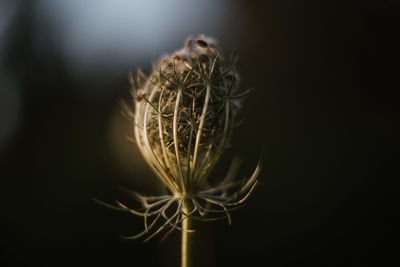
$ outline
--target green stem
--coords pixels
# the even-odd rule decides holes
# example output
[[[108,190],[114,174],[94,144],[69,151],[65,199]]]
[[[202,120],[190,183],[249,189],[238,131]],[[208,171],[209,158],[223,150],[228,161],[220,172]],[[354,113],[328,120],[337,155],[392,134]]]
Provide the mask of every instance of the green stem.
[[[181,267],[193,267],[192,260],[193,235],[193,233],[188,231],[192,229],[192,220],[189,216],[182,221],[182,234],[181,243],[182,241],[181,248]],[[182,211],[186,214],[190,214],[189,213],[191,209],[191,204],[189,200],[185,200],[183,203],[183,207]]]

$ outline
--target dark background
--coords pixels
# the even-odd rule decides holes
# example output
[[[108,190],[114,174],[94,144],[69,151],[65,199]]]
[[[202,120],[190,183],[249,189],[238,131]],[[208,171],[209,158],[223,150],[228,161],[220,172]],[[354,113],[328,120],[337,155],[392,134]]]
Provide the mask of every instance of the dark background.
[[[128,95],[127,73],[140,67],[148,74],[152,59],[181,47],[186,36],[204,33],[216,37],[227,55],[235,48],[240,56],[239,66],[243,88],[256,88],[246,101],[242,114],[246,121],[234,132],[233,145],[216,170],[216,176],[228,169],[228,160],[237,151],[246,157],[240,175],[249,175],[256,164],[262,145],[264,149],[261,185],[245,207],[233,213],[233,224],[230,228],[225,221],[199,224],[195,257],[200,266],[364,266],[368,263],[383,266],[398,264],[398,224],[393,220],[399,209],[394,203],[399,186],[394,131],[398,118],[395,108],[399,103],[393,92],[399,89],[399,6],[398,1],[262,1],[147,1],[63,1],[64,6],[51,1],[3,1],[0,5],[0,132],[1,215],[0,264],[7,266],[179,266],[179,232],[162,242],[158,238],[147,243],[120,240],[119,234],[135,234],[144,227],[141,219],[109,210],[94,204],[92,196],[107,201],[126,198],[117,188],[123,186],[148,194],[157,193],[157,181],[143,161],[135,145],[125,140],[131,127],[119,114],[119,101]]]

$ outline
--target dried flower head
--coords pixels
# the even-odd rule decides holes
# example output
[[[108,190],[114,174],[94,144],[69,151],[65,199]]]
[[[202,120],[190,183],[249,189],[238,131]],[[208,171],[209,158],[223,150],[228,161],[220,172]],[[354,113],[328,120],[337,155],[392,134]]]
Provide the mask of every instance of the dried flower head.
[[[187,218],[220,218],[212,215],[220,213],[231,222],[229,211],[244,202],[255,188],[260,168],[259,163],[249,179],[234,181],[239,164],[238,158],[233,160],[232,165],[225,178],[213,186],[208,180],[210,173],[227,146],[230,135],[235,122],[235,118],[241,106],[241,98],[249,92],[239,93],[239,77],[234,64],[234,56],[228,63],[224,63],[222,54],[215,41],[205,36],[188,39],[182,49],[170,55],[162,57],[153,67],[152,73],[147,77],[139,70],[136,79],[130,76],[134,96],[135,110],[132,114],[128,108],[127,113],[133,115],[135,140],[145,160],[168,190],[168,194],[160,196],[144,196],[135,192],[135,197],[140,201],[143,207],[142,211],[131,209],[117,201],[119,209],[144,217],[145,231],[135,236],[125,238],[137,238],[149,233],[148,240],[166,228],[180,229],[180,223]],[[150,217],[154,218],[149,225]]]

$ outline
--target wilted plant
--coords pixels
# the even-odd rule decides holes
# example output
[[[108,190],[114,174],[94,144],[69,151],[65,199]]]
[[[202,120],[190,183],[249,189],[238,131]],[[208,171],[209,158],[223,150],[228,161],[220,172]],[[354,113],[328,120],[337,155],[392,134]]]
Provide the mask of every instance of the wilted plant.
[[[236,70],[234,56],[225,64],[220,50],[216,45],[215,41],[204,36],[187,39],[184,48],[159,60],[153,67],[152,73],[148,77],[139,70],[136,79],[129,75],[135,104],[134,113],[126,104],[124,110],[134,121],[135,140],[145,160],[168,190],[168,194],[157,196],[147,196],[137,193],[132,193],[144,207],[140,210],[130,208],[117,201],[118,208],[96,200],[105,205],[135,214],[144,218],[144,231],[134,236],[123,236],[127,239],[136,239],[147,235],[146,241],[168,228],[169,232],[178,228],[182,233],[182,266],[191,266],[190,247],[192,233],[191,224],[192,219],[214,219],[225,218],[231,223],[230,211],[244,202],[257,185],[257,177],[261,169],[260,162],[248,180],[234,180],[240,164],[235,158],[227,175],[216,184],[212,184],[208,179],[210,173],[227,146],[230,135],[235,123],[235,118],[241,106],[241,100],[248,92],[239,93],[239,76]]]

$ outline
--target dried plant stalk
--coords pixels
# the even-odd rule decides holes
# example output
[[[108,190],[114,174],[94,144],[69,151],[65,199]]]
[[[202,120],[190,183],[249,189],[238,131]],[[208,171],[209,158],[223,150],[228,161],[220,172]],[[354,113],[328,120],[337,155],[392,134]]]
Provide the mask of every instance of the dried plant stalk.
[[[234,180],[240,164],[239,159],[234,159],[226,177],[216,184],[210,183],[208,179],[211,171],[226,148],[234,125],[236,116],[241,106],[241,100],[249,91],[239,93],[239,76],[236,70],[234,56],[226,63],[214,40],[205,36],[189,38],[182,49],[159,60],[153,67],[152,73],[148,77],[139,70],[135,80],[131,74],[132,93],[135,104],[134,113],[127,104],[123,105],[125,113],[132,118],[136,142],[145,160],[168,190],[168,194],[159,196],[144,196],[138,193],[132,193],[144,207],[142,211],[130,208],[119,202],[113,207],[144,218],[144,231],[137,235],[123,238],[134,239],[146,236],[145,241],[149,240],[166,229],[182,231],[182,266],[189,267],[191,260],[190,255],[193,230],[191,226],[192,219],[208,220],[213,219],[227,218],[230,225],[231,221],[230,211],[241,205],[251,194],[258,183],[257,178],[261,167],[259,162],[250,178],[246,180]]]

